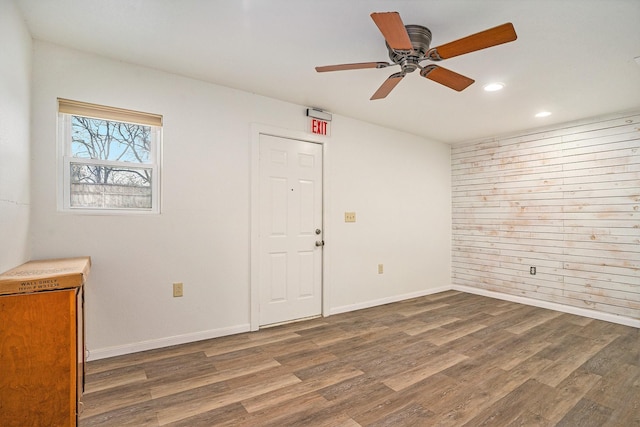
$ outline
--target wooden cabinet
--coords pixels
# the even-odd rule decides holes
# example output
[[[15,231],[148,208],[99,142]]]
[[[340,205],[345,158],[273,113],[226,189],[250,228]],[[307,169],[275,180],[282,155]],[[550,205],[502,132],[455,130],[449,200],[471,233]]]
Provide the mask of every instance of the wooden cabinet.
[[[90,257],[32,261],[8,271],[0,275],[0,426],[6,427],[13,426],[76,426],[82,397],[84,368],[83,285],[90,268]]]

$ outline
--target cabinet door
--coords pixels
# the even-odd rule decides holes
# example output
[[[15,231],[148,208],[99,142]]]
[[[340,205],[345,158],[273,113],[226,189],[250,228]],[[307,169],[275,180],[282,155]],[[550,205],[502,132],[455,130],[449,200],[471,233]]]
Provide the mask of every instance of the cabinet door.
[[[77,292],[76,299],[76,304],[77,346],[76,350],[77,376],[77,381],[76,385],[77,393],[77,401],[76,414],[79,415],[82,413],[83,405],[81,401],[85,385],[85,355],[86,351],[85,346],[84,308],[84,288],[80,287]]]
[[[0,296],[0,399],[2,406],[0,413],[0,423],[3,427],[16,426],[24,427],[35,426],[73,426],[76,422],[76,379],[77,371],[76,356],[77,348],[76,289],[71,290]]]

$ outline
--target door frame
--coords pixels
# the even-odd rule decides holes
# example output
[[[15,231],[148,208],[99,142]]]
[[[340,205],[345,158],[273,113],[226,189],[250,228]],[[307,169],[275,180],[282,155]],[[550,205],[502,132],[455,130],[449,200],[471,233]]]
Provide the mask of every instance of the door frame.
[[[323,160],[322,177],[322,197],[323,203],[322,216],[323,240],[330,239],[330,233],[326,216],[328,209],[327,153],[328,149],[327,138],[303,132],[255,123],[251,123],[250,154],[251,158],[250,173],[251,177],[250,204],[250,330],[255,331],[259,330],[260,279],[259,274],[259,225],[260,211],[259,194],[260,182],[259,169],[260,135],[267,135],[310,143],[321,144]],[[329,245],[323,247],[321,279],[322,285],[322,317],[329,316],[329,289],[327,276],[329,261]]]

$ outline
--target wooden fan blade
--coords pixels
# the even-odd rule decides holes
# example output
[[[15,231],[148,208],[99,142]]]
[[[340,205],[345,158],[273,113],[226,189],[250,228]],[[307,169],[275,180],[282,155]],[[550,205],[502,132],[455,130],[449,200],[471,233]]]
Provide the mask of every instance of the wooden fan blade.
[[[436,65],[429,65],[420,72],[422,76],[448,87],[457,91],[461,91],[465,89],[469,86],[474,83],[474,80],[460,74]]]
[[[386,97],[404,77],[404,73],[395,73],[388,77],[388,78],[378,89],[372,96],[369,100],[381,99]]]
[[[445,44],[432,49],[429,55],[438,59],[446,59],[505,43],[513,41],[518,38],[512,23],[506,23],[501,25]],[[435,55],[432,54],[435,50]]]
[[[405,51],[409,51],[413,49],[409,36],[398,12],[384,12],[382,13],[372,13],[371,17],[376,24],[390,47],[395,50]]]
[[[378,68],[384,68],[392,64],[386,62],[368,62],[364,63],[360,63],[342,64],[326,66],[319,66],[314,68],[318,72],[328,72],[332,71],[353,70],[357,69]]]

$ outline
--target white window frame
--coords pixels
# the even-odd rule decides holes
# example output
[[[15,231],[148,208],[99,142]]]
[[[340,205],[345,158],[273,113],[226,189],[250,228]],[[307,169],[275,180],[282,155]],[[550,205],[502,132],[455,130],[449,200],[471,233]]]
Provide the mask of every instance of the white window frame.
[[[58,211],[70,213],[96,215],[137,215],[160,214],[161,206],[161,172],[162,116],[103,106],[62,99],[59,99],[58,124],[58,161],[59,169],[57,175],[58,188],[57,203]],[[71,206],[71,182],[70,171],[72,163],[111,166],[120,166],[126,169],[150,169],[152,174],[151,185],[151,208],[103,208]],[[79,116],[111,121],[140,124],[151,127],[149,161],[148,163],[134,163],[75,157],[71,157],[71,135],[72,129],[71,120],[72,116]],[[75,104],[84,109],[81,113],[61,112],[63,102],[73,110]],[[144,122],[145,115],[155,118],[154,123]]]

